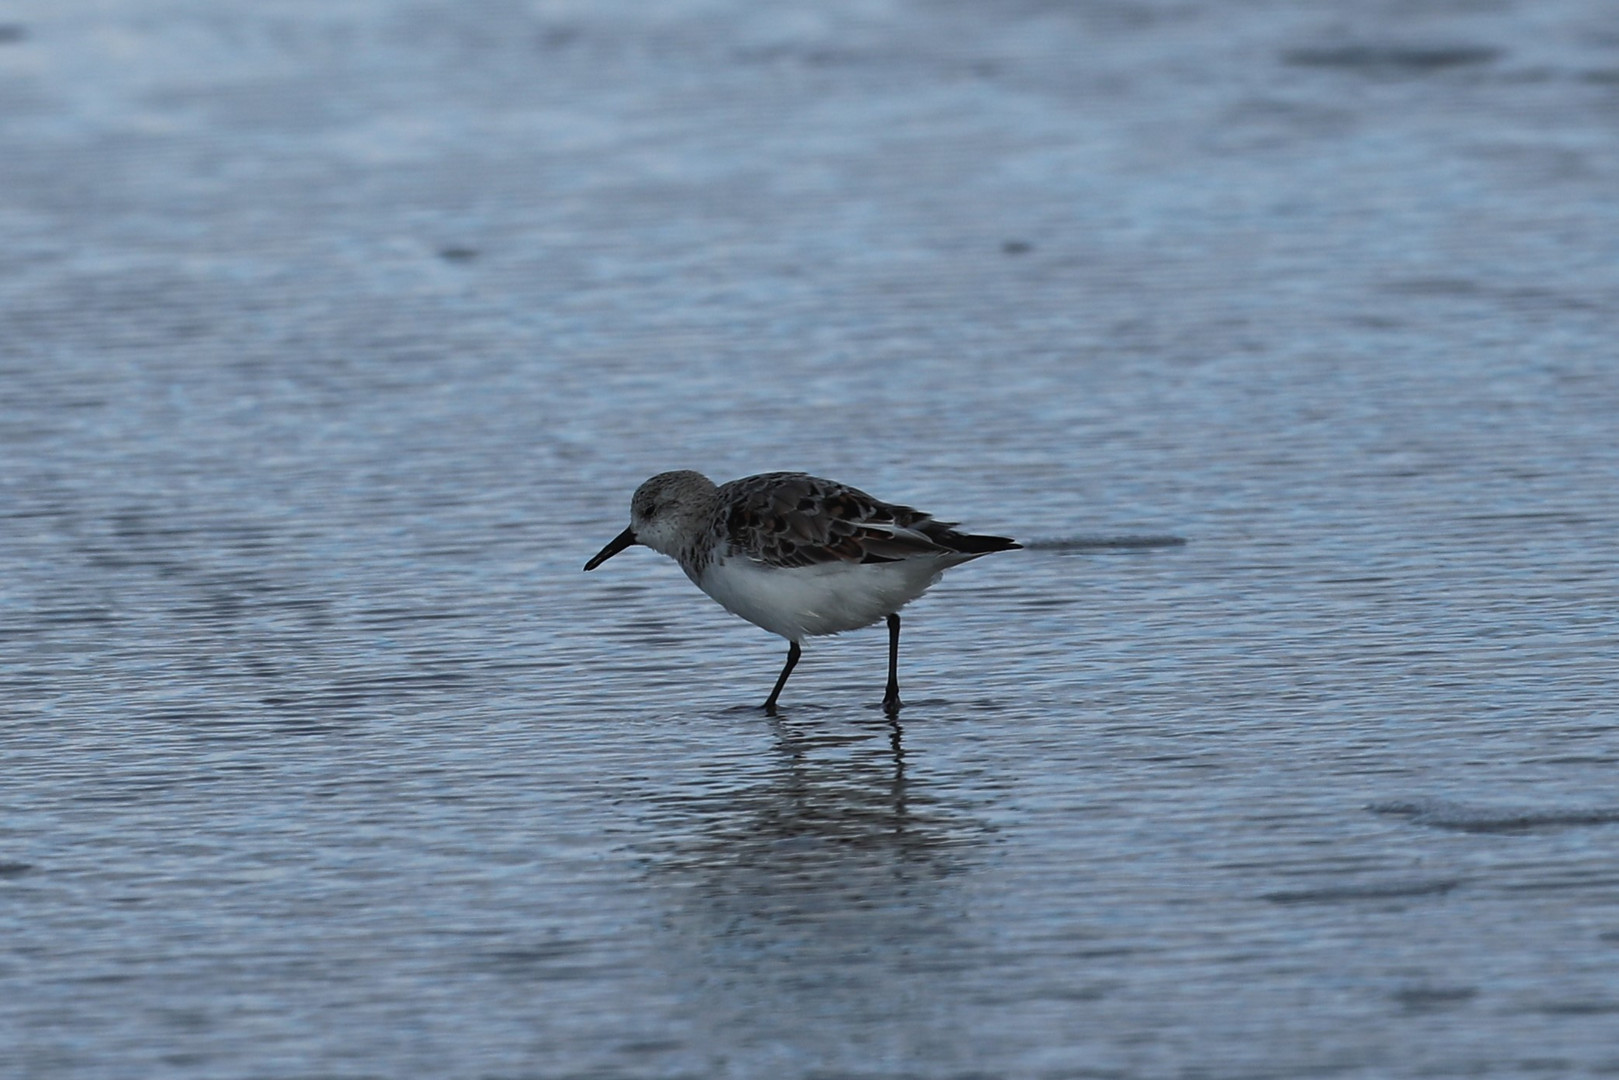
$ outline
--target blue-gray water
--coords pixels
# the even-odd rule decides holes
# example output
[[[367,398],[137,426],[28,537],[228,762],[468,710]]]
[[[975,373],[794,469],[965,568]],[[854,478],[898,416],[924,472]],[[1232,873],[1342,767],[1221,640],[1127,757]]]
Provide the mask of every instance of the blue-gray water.
[[[1619,672],[1615,564],[1619,511],[1619,20],[1606,0],[1451,2],[504,2],[18,0],[0,18],[0,1024],[7,1077],[931,1078],[1564,1077],[1619,1071]],[[758,713],[784,646],[701,597],[670,562],[639,548],[584,576],[581,563],[624,525],[634,485],[672,466],[731,476],[799,467],[1039,545],[960,568],[906,614],[901,728],[881,715],[882,631],[811,641],[775,720]],[[1185,547],[1065,547],[1071,537],[1185,536]]]

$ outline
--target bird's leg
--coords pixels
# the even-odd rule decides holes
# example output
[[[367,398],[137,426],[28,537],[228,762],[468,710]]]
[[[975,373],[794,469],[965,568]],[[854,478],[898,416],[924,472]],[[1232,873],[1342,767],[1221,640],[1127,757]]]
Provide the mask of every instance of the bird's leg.
[[[772,691],[763,706],[764,710],[768,713],[774,713],[778,697],[792,671],[798,662],[801,655],[800,645],[795,641],[790,641],[787,659]]]
[[[900,619],[897,613],[887,615],[887,623],[889,631],[889,658],[887,686],[882,704],[885,712],[891,715],[898,712],[903,704],[900,698],[897,674],[897,666],[900,629]]]

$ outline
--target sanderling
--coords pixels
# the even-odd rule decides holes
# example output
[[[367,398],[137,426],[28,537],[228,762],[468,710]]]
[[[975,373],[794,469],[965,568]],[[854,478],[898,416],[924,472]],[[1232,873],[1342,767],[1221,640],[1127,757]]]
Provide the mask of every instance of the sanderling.
[[[847,485],[799,473],[783,472],[754,475],[718,486],[696,471],[671,471],[654,476],[638,487],[631,500],[631,524],[583,566],[587,572],[637,542],[676,559],[690,580],[729,611],[789,641],[787,660],[763,708],[770,713],[801,654],[801,639],[861,628],[886,618],[889,634],[889,667],[883,706],[891,715],[901,707],[897,676],[899,610],[930,587],[946,569],[989,553],[1022,546],[1006,537],[967,534],[914,508],[885,503]]]

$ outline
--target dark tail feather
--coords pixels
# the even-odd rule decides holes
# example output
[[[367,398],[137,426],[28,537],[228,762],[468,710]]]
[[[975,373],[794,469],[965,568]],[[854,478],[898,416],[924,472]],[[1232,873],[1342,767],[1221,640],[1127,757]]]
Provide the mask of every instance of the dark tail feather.
[[[976,555],[1021,548],[1021,544],[1010,538],[996,536],[968,534],[950,531],[935,538],[940,545],[963,554]]]

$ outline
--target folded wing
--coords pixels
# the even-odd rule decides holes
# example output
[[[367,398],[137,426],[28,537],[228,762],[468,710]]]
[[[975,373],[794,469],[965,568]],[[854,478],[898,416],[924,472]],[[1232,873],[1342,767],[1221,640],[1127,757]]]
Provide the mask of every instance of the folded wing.
[[[727,509],[720,525],[733,552],[775,567],[801,567],[833,562],[874,563],[925,557],[940,557],[956,563],[982,554],[1020,546],[1010,539],[957,533],[952,522],[942,522],[915,508],[885,503],[851,486],[799,473],[772,473],[749,477],[721,486],[719,504]]]

